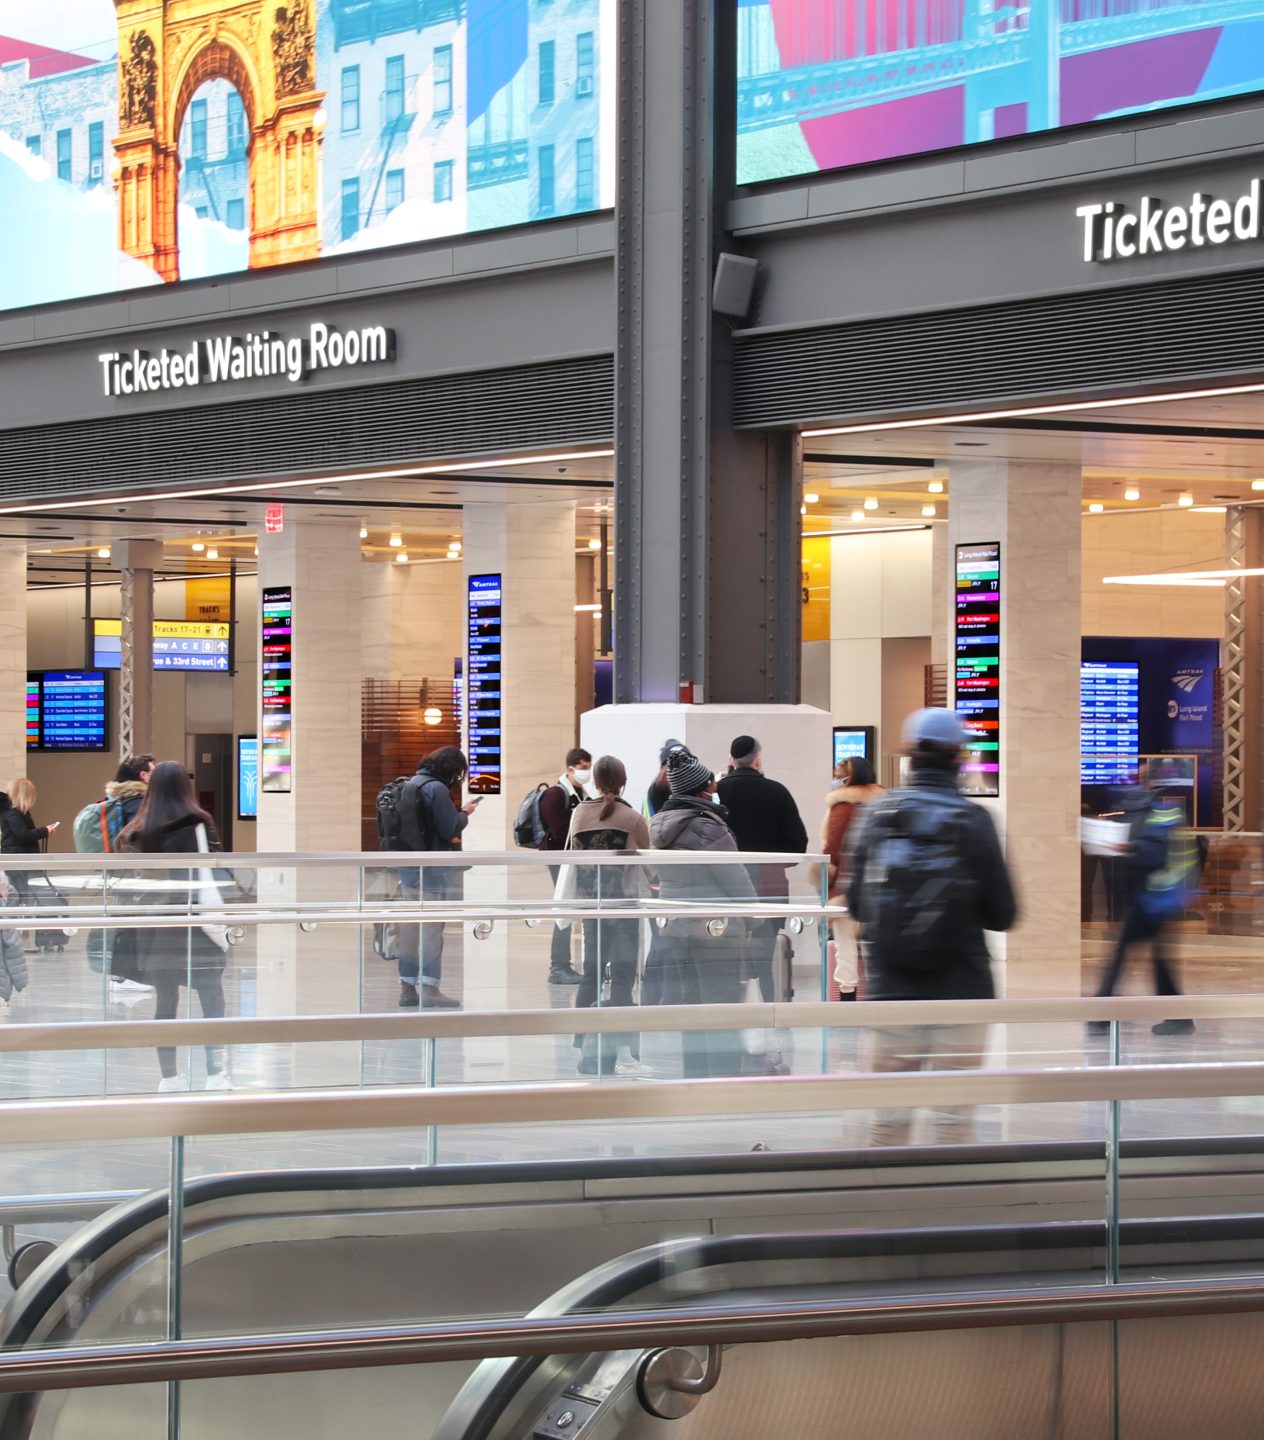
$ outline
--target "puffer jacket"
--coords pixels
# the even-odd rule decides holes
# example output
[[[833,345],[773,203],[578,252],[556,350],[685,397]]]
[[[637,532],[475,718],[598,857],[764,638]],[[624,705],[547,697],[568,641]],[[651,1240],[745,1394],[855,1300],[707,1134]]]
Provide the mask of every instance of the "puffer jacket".
[[[827,798],[827,807],[820,840],[822,850],[827,855],[830,868],[829,891],[831,898],[842,894],[846,887],[844,862],[848,846],[848,834],[860,816],[860,807],[881,797],[885,792],[882,786],[875,784],[866,786],[848,785],[830,792]]]
[[[122,782],[109,782],[105,787],[106,800],[119,801],[121,805],[122,818],[120,827],[130,823],[137,815],[147,794],[147,784],[143,781],[126,781]]]
[[[666,851],[681,850],[738,854],[738,845],[723,808],[706,799],[694,797],[674,797],[650,820],[650,832],[653,849]],[[668,863],[658,868],[660,896],[665,903],[713,901],[725,897],[740,901],[755,900],[755,890],[746,867],[735,864],[697,865],[672,865]],[[702,930],[706,922],[670,920],[668,931]]]
[[[14,993],[26,990],[28,983],[28,973],[24,943],[19,932],[11,926],[0,927],[0,999],[7,1001],[11,999]]]

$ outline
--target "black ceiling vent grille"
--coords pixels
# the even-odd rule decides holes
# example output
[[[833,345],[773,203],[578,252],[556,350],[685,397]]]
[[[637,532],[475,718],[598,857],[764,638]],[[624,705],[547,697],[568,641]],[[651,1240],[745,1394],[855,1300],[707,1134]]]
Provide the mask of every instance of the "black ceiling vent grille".
[[[340,390],[308,390],[275,397],[7,431],[0,454],[0,500],[49,499],[170,489],[207,483],[411,463],[420,459],[492,456],[561,445],[609,444],[613,433],[613,361],[607,355],[486,372],[397,382]]]
[[[776,426],[799,422],[846,421],[925,411],[948,413],[1061,397],[1076,399],[1091,391],[1209,384],[1218,379],[1239,380],[1264,374],[1264,269],[1233,274],[752,336],[739,339],[736,352],[734,418],[739,427]]]

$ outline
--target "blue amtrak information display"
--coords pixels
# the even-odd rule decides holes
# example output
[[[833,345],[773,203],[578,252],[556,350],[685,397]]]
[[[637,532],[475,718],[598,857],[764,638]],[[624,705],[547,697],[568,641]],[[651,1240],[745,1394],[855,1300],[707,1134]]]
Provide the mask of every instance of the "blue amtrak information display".
[[[966,727],[968,740],[961,776],[962,788],[967,794],[996,797],[1000,792],[1001,695],[1000,686],[1001,603],[1000,544],[991,542],[956,545],[955,559],[955,707]]]
[[[1140,668],[1137,662],[1083,661],[1081,665],[1081,783],[1087,785],[1111,785],[1132,783],[1136,780],[1139,752],[1139,708]]]
[[[28,678],[27,727],[28,749],[65,752],[105,752],[109,747],[107,676],[100,670],[88,671],[45,671]]]
[[[470,576],[468,584],[468,654],[467,667],[469,789],[474,793],[500,794],[502,779],[502,577],[497,574]]]

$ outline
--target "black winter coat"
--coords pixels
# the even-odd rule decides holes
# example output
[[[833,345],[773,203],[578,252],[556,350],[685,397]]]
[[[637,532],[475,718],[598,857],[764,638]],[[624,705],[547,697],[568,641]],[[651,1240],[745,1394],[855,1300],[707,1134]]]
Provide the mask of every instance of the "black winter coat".
[[[40,853],[40,843],[48,839],[49,833],[48,826],[37,826],[32,816],[13,805],[7,793],[0,791],[0,853],[20,855]]]
[[[135,930],[137,966],[142,978],[151,981],[157,973],[165,971],[186,977],[190,970],[202,972],[225,969],[225,954],[193,923],[187,928]],[[157,846],[150,846],[147,853],[197,854],[199,850],[197,832],[200,817],[191,814],[169,824],[159,837]],[[167,903],[182,909],[187,907],[190,889],[197,886],[197,869],[182,868],[169,870],[149,870],[142,873],[141,878],[173,884],[168,896],[156,896],[154,903]],[[220,850],[220,842],[213,825],[207,824],[207,836],[211,852]],[[140,850],[140,845],[134,844],[132,850]]]
[[[717,787],[720,800],[728,814],[728,820],[741,851],[798,854],[806,853],[808,842],[807,832],[793,797],[785,786],[752,768],[744,767],[735,770],[720,780]]]
[[[1007,931],[1017,919],[1016,899],[992,818],[983,807],[962,798],[965,817],[964,862],[975,878],[979,906],[974,923],[963,928],[935,971],[901,969],[898,955],[884,955],[875,943],[865,945],[869,998],[890,1000],[994,998],[995,990],[984,931]],[[856,837],[851,853],[847,903],[853,916],[864,925],[866,904],[866,869],[871,859],[871,841],[877,830],[875,818],[884,810],[925,789],[959,793],[955,775],[934,771],[915,772],[907,789],[892,792],[867,806],[861,823],[851,828]]]

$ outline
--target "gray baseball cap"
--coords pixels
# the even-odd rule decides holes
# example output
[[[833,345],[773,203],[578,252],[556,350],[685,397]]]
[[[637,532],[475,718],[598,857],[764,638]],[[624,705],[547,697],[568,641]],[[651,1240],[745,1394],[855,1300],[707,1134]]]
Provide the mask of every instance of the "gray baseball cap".
[[[933,707],[919,710],[911,714],[905,722],[903,736],[906,747],[913,749],[924,741],[948,747],[962,748],[967,742],[967,733],[960,717],[956,712],[943,708]]]

